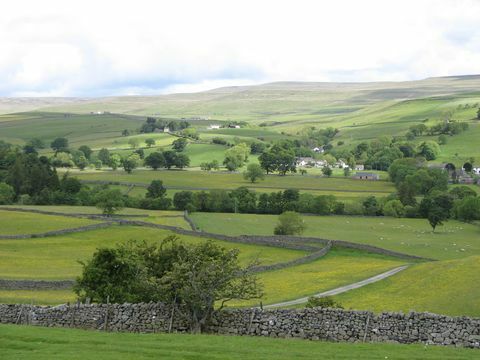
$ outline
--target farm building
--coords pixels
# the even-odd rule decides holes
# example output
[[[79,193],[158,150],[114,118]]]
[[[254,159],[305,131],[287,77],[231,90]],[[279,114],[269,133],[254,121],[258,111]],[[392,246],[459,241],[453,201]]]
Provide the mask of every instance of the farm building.
[[[362,164],[357,164],[356,166],[355,164],[354,170],[359,171],[363,171],[364,169],[364,165]]]
[[[209,129],[220,129],[220,125],[211,125],[210,124]]]
[[[379,175],[374,173],[360,172],[358,172],[352,176],[353,179],[364,180],[379,180]]]
[[[323,146],[319,146],[321,147],[316,147],[311,150],[314,151],[316,153],[323,153],[324,151],[324,150]]]

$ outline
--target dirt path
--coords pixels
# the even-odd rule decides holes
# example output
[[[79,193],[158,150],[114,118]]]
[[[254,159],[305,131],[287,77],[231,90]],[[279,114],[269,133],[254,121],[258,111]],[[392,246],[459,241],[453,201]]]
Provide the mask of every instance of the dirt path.
[[[408,265],[404,265],[374,276],[361,281],[340,287],[320,293],[311,296],[320,297],[331,296],[339,294],[355,289],[359,288],[364,286],[384,279],[394,275],[404,270],[410,266]],[[284,307],[306,303],[310,296],[297,299],[264,306],[266,308]]]

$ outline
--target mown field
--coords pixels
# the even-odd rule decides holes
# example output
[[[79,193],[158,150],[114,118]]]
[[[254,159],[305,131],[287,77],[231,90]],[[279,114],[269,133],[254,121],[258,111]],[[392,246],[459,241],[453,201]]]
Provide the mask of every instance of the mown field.
[[[436,346],[385,344],[368,344],[335,343],[286,339],[276,339],[257,337],[243,337],[208,335],[112,333],[71,329],[49,328],[9,325],[0,325],[0,347],[2,351],[2,359],[29,359],[34,358],[39,360],[62,359],[81,359],[92,358],[106,360],[166,358],[164,359],[242,359],[288,359],[311,358],[334,359],[394,359],[403,360],[420,359],[424,360],[451,359],[472,359],[477,356],[478,350]]]
[[[342,240],[366,244],[414,255],[437,259],[449,259],[462,258],[473,255],[480,255],[480,230],[477,225],[464,223],[453,220],[447,222],[433,233],[427,219],[416,219],[381,217],[343,216],[303,216],[307,227],[303,235],[334,240]],[[238,235],[245,234],[272,235],[278,217],[274,215],[230,214],[206,213],[194,213],[190,215],[198,227],[205,231]]]

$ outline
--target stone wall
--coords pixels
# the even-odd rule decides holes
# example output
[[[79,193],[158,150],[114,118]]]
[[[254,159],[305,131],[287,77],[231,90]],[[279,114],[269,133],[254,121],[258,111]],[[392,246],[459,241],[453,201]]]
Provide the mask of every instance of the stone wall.
[[[70,289],[74,286],[75,280],[60,280],[56,281],[38,280],[16,280],[0,279],[0,289],[7,290],[63,290]]]
[[[378,315],[365,311],[349,311],[337,309],[308,309],[271,310],[249,309],[228,310],[214,313],[213,317],[205,332],[215,334],[262,336],[272,337],[355,342],[381,342],[418,343],[461,346],[480,349],[480,318],[451,317],[426,313],[383,313]],[[25,324],[44,326],[70,327],[111,331],[144,332],[188,332],[188,323],[174,312],[172,308],[160,303],[136,304],[65,305],[54,307],[42,307],[26,305],[0,305],[0,323]]]
[[[20,239],[37,238],[41,238],[45,237],[62,235],[66,234],[82,232],[99,229],[108,227],[112,225],[112,222],[105,222],[101,223],[72,228],[62,229],[50,231],[42,233],[27,234],[7,235],[0,235],[0,239]]]

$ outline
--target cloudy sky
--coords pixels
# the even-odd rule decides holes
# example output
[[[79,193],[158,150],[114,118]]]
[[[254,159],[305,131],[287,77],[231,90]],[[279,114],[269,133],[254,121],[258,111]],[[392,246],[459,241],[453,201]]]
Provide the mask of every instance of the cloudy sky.
[[[285,80],[298,81],[364,81],[421,79],[425,77],[480,73],[480,0],[417,0],[413,1],[365,0],[360,1],[334,0],[330,1],[282,0],[199,0],[62,1],[48,0],[36,1],[16,0],[2,3],[0,14],[0,96],[94,96],[167,93],[205,90],[221,86],[251,84]]]

